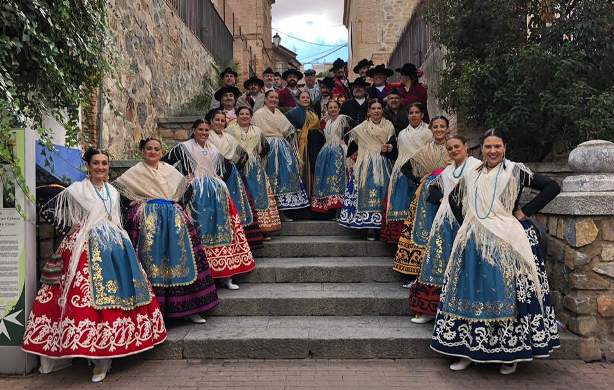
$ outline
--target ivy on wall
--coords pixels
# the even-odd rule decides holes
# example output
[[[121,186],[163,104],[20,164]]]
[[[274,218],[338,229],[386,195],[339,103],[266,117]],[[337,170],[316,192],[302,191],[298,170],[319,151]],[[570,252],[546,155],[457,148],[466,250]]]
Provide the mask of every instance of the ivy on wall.
[[[76,145],[80,142],[79,123],[79,107],[86,102],[91,93],[99,86],[104,76],[111,68],[111,61],[105,50],[108,37],[106,21],[107,0],[3,0],[0,4],[0,159],[7,171],[2,176],[16,175],[18,184],[27,192],[24,180],[17,168],[15,157],[12,152],[11,129],[31,127],[39,133],[42,142],[50,146],[50,133],[43,125],[44,118],[53,117],[66,128],[66,141],[68,145]]]

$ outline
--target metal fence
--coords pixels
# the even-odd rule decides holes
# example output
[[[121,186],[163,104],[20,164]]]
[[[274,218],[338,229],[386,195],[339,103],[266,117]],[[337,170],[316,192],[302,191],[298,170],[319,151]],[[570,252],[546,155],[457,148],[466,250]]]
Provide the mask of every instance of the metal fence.
[[[419,67],[423,64],[433,48],[431,28],[426,22],[423,16],[424,12],[428,6],[428,0],[422,2],[403,31],[399,40],[389,60],[389,66],[393,68],[401,67],[405,63],[410,62]]]
[[[230,63],[233,58],[233,36],[210,0],[167,0],[168,4],[177,11],[178,14],[187,26],[199,39],[214,57],[218,65],[225,65]]]

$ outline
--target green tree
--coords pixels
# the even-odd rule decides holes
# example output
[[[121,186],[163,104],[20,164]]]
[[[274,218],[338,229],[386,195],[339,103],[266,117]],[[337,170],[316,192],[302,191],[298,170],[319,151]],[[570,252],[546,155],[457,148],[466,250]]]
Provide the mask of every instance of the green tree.
[[[5,0],[0,3],[0,161],[5,161],[18,179],[18,183],[25,189],[21,173],[16,171],[16,162],[12,152],[11,129],[31,126],[38,131],[43,141],[49,144],[49,134],[42,124],[45,117],[53,117],[67,128],[67,140],[71,145],[79,142],[79,107],[86,102],[91,92],[98,87],[105,73],[110,70],[110,56],[104,51],[107,40],[106,11],[107,5],[106,0],[28,0]]]
[[[506,131],[511,135],[510,150],[514,158],[530,161],[539,161],[552,151],[553,145],[560,145],[568,149],[585,140],[597,138],[614,139],[614,41],[610,38],[614,33],[614,0],[430,0],[426,14],[436,42],[445,48],[445,67],[442,73],[440,98],[445,108],[456,113],[470,126],[480,128],[495,127]]]

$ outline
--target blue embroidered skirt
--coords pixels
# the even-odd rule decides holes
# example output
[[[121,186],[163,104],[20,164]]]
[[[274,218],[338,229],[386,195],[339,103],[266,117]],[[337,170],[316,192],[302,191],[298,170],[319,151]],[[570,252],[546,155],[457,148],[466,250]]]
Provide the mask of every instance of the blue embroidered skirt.
[[[239,214],[242,226],[247,226],[253,224],[253,216],[248,197],[245,187],[235,163],[231,163],[231,171],[229,176],[225,181],[232,200]]]
[[[424,261],[421,267],[419,278],[419,282],[440,287],[444,284],[445,273],[456,235],[460,226],[455,219],[451,221],[446,218],[442,222],[438,228],[432,231],[427,244],[427,253]]]
[[[282,138],[268,138],[270,146],[270,151],[266,158],[266,172],[270,182],[271,187],[277,201],[278,210],[297,209],[309,206],[309,201],[299,173],[299,165],[296,155],[288,141]]]
[[[530,221],[521,221],[529,239],[538,269],[543,297],[543,311],[531,281],[520,279],[510,281],[497,269],[481,259],[473,237],[469,237],[466,247],[456,258],[451,258],[453,268],[447,280],[441,299],[440,310],[436,317],[431,346],[434,350],[447,355],[465,357],[477,362],[487,362],[508,363],[531,360],[535,357],[548,357],[554,348],[560,347],[557,324],[544,265],[544,256],[541,249],[537,230]],[[493,317],[511,315],[499,320]]]
[[[396,181],[391,189],[390,200],[386,214],[386,219],[388,222],[393,221],[404,221],[408,216],[410,205],[414,197],[416,190],[416,185],[409,179],[399,171]]]
[[[231,226],[228,196],[226,186],[222,181],[214,177],[204,176],[195,179],[193,183],[194,190],[194,194],[191,206],[192,216],[195,225],[200,234],[202,244],[208,247],[222,246],[231,244],[233,236]]]
[[[356,188],[354,172],[350,171],[347,187],[344,196],[344,203],[339,216],[338,222],[341,226],[360,229],[365,228],[380,228],[383,215],[383,204],[386,188],[388,184],[388,177],[386,173],[383,185],[376,185],[373,181],[372,175],[367,179],[367,183],[363,192]]]
[[[255,210],[260,211],[266,211],[270,206],[267,189],[267,177],[263,168],[258,164],[258,160],[254,159],[249,159],[246,164],[243,170],[243,176],[245,180],[245,184],[253,202]]]
[[[343,196],[347,186],[345,168],[345,152],[343,147],[338,144],[325,144],[319,153],[315,164],[314,189],[312,199],[312,210],[320,212],[326,212],[332,209],[341,208],[343,204]]]

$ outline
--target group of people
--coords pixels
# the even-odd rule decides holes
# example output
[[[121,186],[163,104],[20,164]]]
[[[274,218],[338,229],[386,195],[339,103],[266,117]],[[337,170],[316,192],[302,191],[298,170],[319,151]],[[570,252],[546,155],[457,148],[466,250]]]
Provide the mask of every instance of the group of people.
[[[537,230],[527,218],[545,206],[559,191],[556,182],[531,172],[523,165],[505,159],[506,137],[493,129],[484,135],[481,160],[470,156],[466,138],[450,134],[448,119],[442,116],[428,117],[426,88],[418,81],[421,73],[412,63],[395,70],[400,74],[400,83],[387,83],[394,70],[362,59],[353,70],[358,76],[352,84],[347,81],[347,63],[338,58],[331,70],[332,76],[317,81],[313,71],[286,70],[281,76],[286,86],[275,85],[275,71],[265,70],[262,79],[253,76],[244,82],[244,94],[236,86],[237,73],[227,68],[219,75],[224,85],[216,92],[210,113],[193,123],[191,138],[165,151],[162,141],[154,136],[140,142],[143,160],[109,184],[109,157],[103,150],[91,149],[84,156],[90,175],[65,189],[44,207],[41,214],[66,232],[63,242],[43,266],[41,284],[28,320],[23,349],[43,357],[41,371],[49,372],[59,365],[47,358],[87,357],[95,363],[92,381],[104,380],[113,358],[142,352],[166,340],[165,318],[185,318],[197,323],[206,322],[202,315],[219,304],[214,281],[231,290],[239,289],[233,277],[256,268],[252,250],[262,246],[285,219],[318,217],[334,219],[345,228],[364,229],[368,240],[380,239],[397,247],[393,268],[401,274],[403,287],[409,288],[409,301],[416,324],[435,320],[431,348],[459,359],[450,366],[454,371],[466,368],[472,362],[501,362],[501,373],[514,373],[517,362],[547,355],[560,344]],[[525,186],[540,192],[531,202],[519,208],[519,196]],[[297,85],[305,77],[304,88]]]

